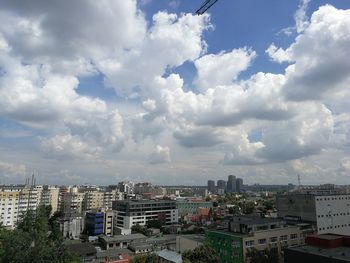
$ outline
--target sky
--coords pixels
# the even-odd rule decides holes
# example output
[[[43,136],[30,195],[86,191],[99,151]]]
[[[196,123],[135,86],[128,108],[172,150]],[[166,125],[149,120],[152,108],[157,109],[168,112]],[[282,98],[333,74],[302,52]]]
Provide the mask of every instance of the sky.
[[[225,179],[230,173],[242,178],[244,183],[277,184],[297,183],[297,174],[301,174],[301,184],[350,184],[350,2],[342,0],[219,0],[205,15],[197,16],[195,12],[203,2],[202,0],[73,0],[31,0],[0,0],[0,184],[25,183],[25,178],[34,173],[39,184],[83,184],[106,185],[125,180],[146,181],[163,185],[205,185],[208,179]]]

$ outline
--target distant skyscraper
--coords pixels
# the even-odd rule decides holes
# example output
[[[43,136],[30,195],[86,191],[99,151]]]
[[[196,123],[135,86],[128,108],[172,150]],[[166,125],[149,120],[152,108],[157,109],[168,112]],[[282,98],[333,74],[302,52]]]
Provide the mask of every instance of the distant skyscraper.
[[[224,180],[218,180],[217,183],[217,193],[220,195],[224,195],[226,191],[226,181]]]
[[[236,192],[236,176],[232,175],[229,175],[228,177],[227,188],[227,192],[232,193],[232,192]]]
[[[226,190],[226,187],[227,185],[225,180],[218,180],[217,183],[217,188],[220,189]]]
[[[215,181],[211,180],[208,180],[207,184],[207,188],[209,192],[214,193],[215,191]]]
[[[243,179],[239,178],[237,178],[236,183],[236,191],[238,192],[242,192],[243,184]]]

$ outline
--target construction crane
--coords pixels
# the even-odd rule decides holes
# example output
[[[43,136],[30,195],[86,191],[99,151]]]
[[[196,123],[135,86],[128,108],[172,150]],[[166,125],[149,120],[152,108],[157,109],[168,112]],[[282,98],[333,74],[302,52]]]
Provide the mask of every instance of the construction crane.
[[[218,0],[206,0],[196,12],[197,15],[201,15],[205,13],[211,6],[215,4]]]

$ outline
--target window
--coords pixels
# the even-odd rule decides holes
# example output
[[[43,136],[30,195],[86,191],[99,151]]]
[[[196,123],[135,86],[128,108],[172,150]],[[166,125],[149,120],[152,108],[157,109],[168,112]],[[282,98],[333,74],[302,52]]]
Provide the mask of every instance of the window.
[[[245,242],[246,247],[250,247],[254,246],[254,240],[250,240]]]
[[[282,235],[284,236],[280,236],[280,241],[287,241],[287,237],[288,239],[287,235]]]
[[[266,243],[266,239],[259,239],[258,242],[260,244],[265,244]]]
[[[291,234],[290,237],[290,239],[294,239],[298,238],[298,234]]]
[[[272,242],[277,242],[278,238],[277,240],[277,237],[271,237],[270,240],[270,242],[274,243]]]

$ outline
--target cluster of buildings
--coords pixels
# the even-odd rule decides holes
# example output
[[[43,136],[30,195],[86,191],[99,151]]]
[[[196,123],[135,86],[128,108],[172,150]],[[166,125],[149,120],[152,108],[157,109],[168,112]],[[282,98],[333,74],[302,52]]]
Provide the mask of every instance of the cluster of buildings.
[[[208,180],[207,184],[207,188],[209,192],[213,194],[218,193],[216,194],[222,195],[226,193],[241,193],[243,190],[243,179],[241,178],[237,178],[233,175],[229,175],[227,181],[223,180],[218,180],[216,186],[214,180]]]
[[[30,184],[11,186],[0,186],[0,222],[5,228],[13,229],[28,210],[35,210],[41,205],[50,205],[53,213],[60,211],[60,226],[69,248],[78,253],[84,261],[112,263],[130,262],[133,256],[146,253],[155,253],[161,262],[182,262],[181,253],[206,243],[217,252],[221,263],[249,263],[254,252],[262,256],[274,256],[281,262],[303,262],[302,258],[322,262],[350,262],[350,216],[350,194],[346,188],[337,188],[331,185],[315,187],[307,187],[277,195],[275,199],[276,208],[274,213],[261,213],[245,214],[241,211],[234,215],[230,211],[232,204],[215,203],[216,198],[225,193],[234,193],[244,201],[250,198],[254,199],[262,193],[252,193],[247,185],[244,190],[244,197],[240,194],[243,190],[243,180],[230,174],[227,181],[208,181],[208,187],[188,187],[176,186],[168,187],[154,186],[149,183],[122,182],[107,187],[87,186],[37,186],[34,178]],[[135,232],[135,226],[143,231]]]

